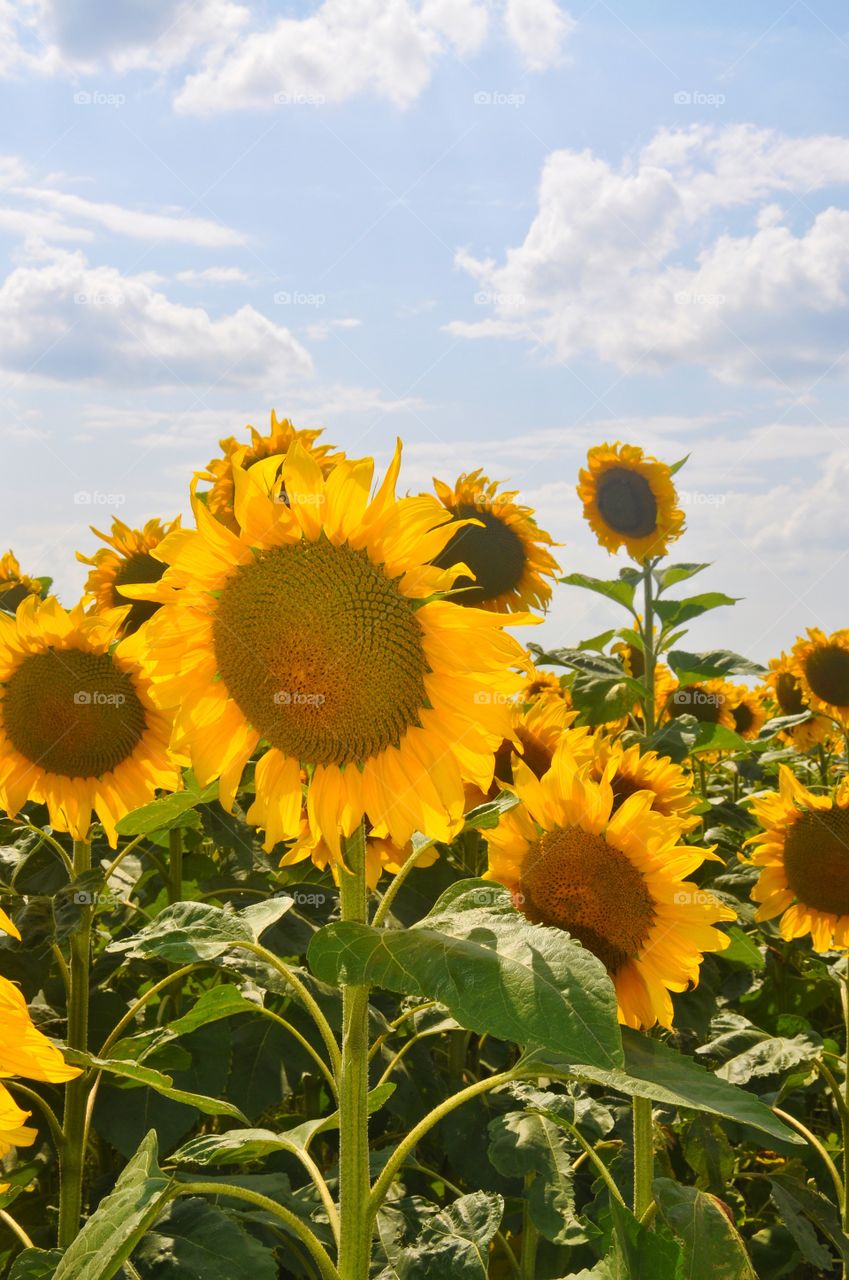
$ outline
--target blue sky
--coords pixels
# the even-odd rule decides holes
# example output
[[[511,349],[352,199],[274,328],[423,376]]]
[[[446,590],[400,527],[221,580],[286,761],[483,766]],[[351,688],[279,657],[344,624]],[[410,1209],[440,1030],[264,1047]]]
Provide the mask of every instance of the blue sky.
[[[616,571],[580,518],[573,484],[589,445],[626,438],[669,460],[692,454],[679,480],[690,524],[678,558],[716,561],[704,584],[746,599],[698,625],[695,647],[724,643],[765,661],[807,626],[845,626],[849,473],[846,391],[849,338],[849,127],[846,110],[849,28],[841,3],[584,4],[567,7],[548,0],[324,0],[324,4],[244,4],[234,0],[0,0],[0,437],[4,478],[0,546],[12,545],[29,572],[52,573],[67,604],[80,592],[84,575],[72,552],[96,545],[87,527],[184,511],[189,475],[215,453],[217,438],[266,424],[271,406],[301,425],[325,425],[328,440],[385,464],[396,434],[406,442],[403,484],[413,490],[479,465],[515,485],[560,542],[564,571]],[[560,587],[542,638],[569,644],[610,624],[604,602]]]

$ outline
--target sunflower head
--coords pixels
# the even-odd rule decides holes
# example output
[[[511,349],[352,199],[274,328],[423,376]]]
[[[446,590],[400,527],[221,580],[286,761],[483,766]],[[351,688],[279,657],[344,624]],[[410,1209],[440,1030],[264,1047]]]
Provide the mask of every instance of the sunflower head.
[[[791,939],[810,934],[817,952],[849,948],[849,780],[844,779],[834,795],[815,795],[806,789],[786,766],[781,766],[779,791],[755,797],[751,804],[762,831],[748,842],[755,845],[750,864],[760,868],[760,875],[751,895],[759,905],[756,919],[767,920],[781,916],[779,928],[783,938]]]
[[[728,685],[726,694],[733,719],[735,732],[743,739],[753,741],[757,739],[767,719],[767,714],[762,695],[758,689],[752,689],[742,685]]]
[[[413,852],[412,842],[400,848],[385,833],[385,828],[375,828],[367,833],[365,852],[365,876],[369,889],[375,889],[384,872],[396,875]],[[285,867],[297,864],[309,858],[319,870],[329,869],[336,884],[346,872],[327,840],[314,834],[310,828],[308,818],[305,812],[302,816],[299,837],[281,857],[279,865]],[[417,856],[416,868],[427,868],[439,859],[439,850],[434,846]]]
[[[53,827],[85,840],[94,810],[113,846],[116,842],[116,823],[124,814],[154,798],[157,787],[173,790],[179,786],[179,773],[168,752],[172,718],[153,706],[149,682],[140,669],[133,636],[114,646],[126,611],[118,610],[86,616],[81,603],[68,613],[52,597],[42,602],[30,597],[20,606],[15,619],[0,616],[0,805],[13,817],[28,799],[48,806]]]
[[[779,657],[771,659],[761,695],[763,700],[774,704],[773,714],[777,716],[795,716],[811,709],[793,658],[783,653]],[[790,744],[798,751],[803,752],[818,744],[827,742],[835,734],[835,727],[829,718],[813,713],[810,719],[781,732],[780,737],[783,741]]]
[[[514,707],[512,733],[496,751],[495,777],[498,783],[511,784],[513,780],[513,766],[520,759],[536,778],[541,778],[550,768],[555,752],[565,740],[574,752],[587,751],[592,740],[587,727],[571,728],[577,716],[562,699],[555,695],[547,694],[528,704],[517,703]]]
[[[799,639],[793,647],[794,668],[800,682],[804,695],[812,709],[839,721],[844,728],[849,728],[849,629],[840,630],[827,637],[819,628],[808,629],[807,639]]]
[[[735,721],[732,713],[733,697],[732,686],[720,679],[715,679],[676,687],[666,699],[666,714],[670,720],[685,715],[693,716],[701,723],[719,725],[733,731],[735,727]]]
[[[617,442],[594,447],[589,451],[587,468],[580,471],[577,493],[583,504],[585,517],[590,524],[601,546],[614,553],[624,546],[630,556],[639,563],[666,555],[669,545],[684,532],[685,515],[677,506],[677,496],[670,467],[654,458],[644,454],[642,448]]]
[[[516,502],[517,492],[501,490],[499,485],[477,470],[460,476],[453,488],[434,478],[434,486],[438,498],[455,522],[468,522],[458,529],[435,558],[434,563],[441,568],[463,567],[472,573],[461,572],[456,578],[457,602],[499,612],[547,607],[551,597],[550,579],[558,572],[558,566],[548,548],[554,545],[552,538],[536,524],[531,509]]]
[[[157,698],[177,709],[176,741],[187,748],[202,784],[220,777],[222,801],[229,807],[244,766],[259,747],[255,797],[248,820],[265,829],[267,848],[300,835],[303,770],[308,776],[307,817],[312,837],[325,839],[335,858],[340,858],[340,834],[350,836],[364,815],[402,849],[416,829],[450,841],[462,823],[465,780],[487,789],[492,780],[494,750],[510,729],[510,702],[521,686],[526,657],[517,642],[504,634],[500,616],[441,600],[457,574],[432,564],[451,536],[450,515],[431,496],[395,499],[400,452],[371,500],[372,460],[340,462],[325,475],[319,462],[296,442],[284,458],[272,456],[247,469],[234,465],[236,534],[196,501],[197,529],[163,543],[161,553],[170,567],[153,594],[166,604],[141,634]]]
[[[524,703],[531,703],[540,698],[556,697],[562,700],[571,709],[571,695],[568,685],[562,683],[560,679],[553,673],[534,666],[531,670],[528,678],[521,692],[520,701]]]
[[[257,463],[272,456],[283,456],[295,442],[315,458],[324,473],[344,456],[334,445],[318,443],[323,429],[296,429],[289,419],[278,420],[272,409],[270,430],[264,435],[248,424],[250,439],[246,443],[230,436],[219,441],[221,456],[211,460],[197,478],[211,486],[204,494],[204,499],[212,514],[234,532],[238,531],[238,522],[234,512],[235,490],[233,478],[234,462],[248,470]]]
[[[159,604],[143,600],[134,600],[131,606],[123,588],[159,582],[167,566],[155,555],[155,550],[168,534],[180,526],[180,517],[172,521],[164,523],[157,519],[149,520],[141,530],[131,528],[115,517],[109,534],[103,533],[92,526],[92,530],[106,545],[88,557],[77,551],[77,560],[92,567],[86,581],[85,591],[97,612],[130,606],[122,627],[123,634],[133,633],[153,616]]]
[[[681,823],[652,810],[653,797],[645,791],[635,792],[617,807],[611,782],[612,765],[598,781],[565,744],[556,753],[550,769],[539,781],[521,763],[516,766],[515,788],[522,803],[501,816],[497,829],[484,833],[489,847],[489,876],[511,889],[517,907],[533,922],[565,930],[603,961],[616,987],[620,1021],[634,1027],[672,1026],[671,994],[696,984],[704,952],[726,947],[728,938],[713,926],[735,914],[685,878],[710,855],[706,850],[680,844]]]
[[[44,588],[44,583],[21,572],[19,561],[10,549],[0,557],[0,611],[14,615],[21,602],[29,596],[41,598]]]
[[[693,777],[669,758],[652,751],[642,751],[638,745],[624,747],[620,741],[611,739],[598,732],[591,741],[590,776],[600,782],[606,777],[613,792],[613,808],[614,812],[636,792],[646,792],[650,795],[652,811],[677,821],[683,831],[689,831],[698,826],[701,820],[695,812],[700,802],[693,790]]]

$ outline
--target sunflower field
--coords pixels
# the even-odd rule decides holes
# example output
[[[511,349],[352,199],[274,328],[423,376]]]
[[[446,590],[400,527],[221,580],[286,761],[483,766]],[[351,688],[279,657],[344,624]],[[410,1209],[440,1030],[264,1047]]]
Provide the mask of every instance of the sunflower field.
[[[513,492],[476,471],[402,497],[400,444],[385,474],[273,414],[268,432],[228,440],[191,486],[192,523],[114,524],[91,555],[84,597],[68,610],[8,552],[0,562],[0,1272],[8,1280],[732,1280],[849,1277],[849,632],[811,631],[765,667],[730,650],[699,651],[698,618],[733,599],[691,585],[705,565],[671,557],[686,531],[672,464],[621,441],[591,448],[575,494],[597,543],[600,578],[566,572],[568,559]],[[532,638],[554,592],[591,591],[621,609],[620,627],[546,649]]]

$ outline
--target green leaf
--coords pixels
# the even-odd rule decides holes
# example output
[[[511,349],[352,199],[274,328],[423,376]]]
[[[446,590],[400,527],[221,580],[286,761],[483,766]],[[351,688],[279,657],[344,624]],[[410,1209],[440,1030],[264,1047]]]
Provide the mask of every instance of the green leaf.
[[[699,653],[691,653],[679,650],[673,650],[668,655],[668,664],[674,672],[682,685],[696,683],[703,680],[723,677],[733,674],[762,675],[765,669],[733,652],[724,650],[716,650]]]
[[[567,1138],[554,1113],[547,1111],[511,1111],[491,1121],[488,1128],[490,1142],[488,1154],[495,1169],[504,1176],[523,1178],[534,1175],[525,1192],[532,1221],[542,1236],[555,1244],[574,1245],[588,1241],[588,1236],[576,1214],[573,1181],[573,1161]]]
[[[189,1011],[163,1028],[145,1031],[119,1040],[112,1047],[110,1056],[114,1059],[132,1059],[139,1063],[171,1041],[216,1021],[240,1014],[257,1013],[258,1005],[254,1002],[246,999],[233,984],[225,984],[203,991]]]
[[[707,563],[684,563],[668,566],[667,568],[656,571],[655,576],[659,590],[663,591],[679,583],[689,579],[711,566]]]
[[[504,1204],[500,1195],[478,1191],[462,1196],[443,1210],[418,1198],[409,1198],[384,1207],[378,1217],[378,1233],[389,1263],[376,1280],[487,1280],[489,1264],[489,1248],[501,1221]]]
[[[669,466],[670,475],[674,475],[678,473],[689,460],[691,455],[689,453]]]
[[[52,1280],[56,1267],[62,1256],[62,1250],[56,1249],[47,1251],[36,1248],[27,1248],[17,1256],[9,1274],[9,1280]]]
[[[156,1135],[152,1130],[144,1139],[136,1154],[122,1172],[111,1194],[103,1199],[58,1264],[53,1280],[110,1280],[134,1251],[144,1233],[155,1220],[168,1198],[173,1181],[158,1168]]]
[[[633,603],[635,591],[634,585],[624,580],[601,580],[579,573],[574,573],[559,579],[562,584],[578,586],[601,595],[627,608],[630,612],[634,613]]]
[[[143,1085],[151,1088],[164,1097],[194,1108],[208,1115],[228,1115],[246,1123],[246,1118],[237,1107],[222,1099],[216,1099],[174,1087],[172,1078],[158,1071],[135,1062],[115,1059],[105,1059],[77,1050],[67,1048],[63,1051],[67,1060],[75,1065],[94,1068],[126,1080],[135,1085]]]
[[[167,1213],[144,1237],[134,1255],[134,1261],[143,1269],[150,1268],[152,1275],[166,1276],[171,1280],[231,1280],[235,1277],[250,1276],[252,1280],[277,1280],[279,1273],[273,1252],[252,1235],[235,1219],[205,1200],[193,1197],[172,1202]]]
[[[736,964],[740,964],[752,970],[762,970],[766,967],[764,957],[755,941],[737,925],[732,925],[727,931],[731,939],[731,944],[724,951],[719,953],[720,960]]]
[[[677,627],[718,607],[731,606],[738,602],[738,598],[734,598],[718,592],[708,592],[681,600],[658,600],[655,605],[655,611],[666,629]]]
[[[735,732],[721,725],[715,724],[701,723],[692,749],[693,753],[710,750],[711,751],[748,752],[752,745]]]
[[[792,1038],[772,1037],[761,1041],[723,1064],[717,1071],[718,1076],[734,1084],[744,1084],[752,1079],[784,1074],[801,1065],[810,1063],[819,1053],[820,1045],[806,1035],[798,1035]]]
[[[794,1238],[801,1249],[799,1225],[799,1215],[811,1222],[836,1248],[845,1266],[849,1268],[849,1238],[842,1228],[839,1211],[827,1198],[817,1191],[786,1174],[775,1174],[770,1179],[771,1191]]]
[[[373,985],[439,1000],[463,1027],[527,1045],[534,1044],[577,1057],[602,1067],[615,1067],[622,1061],[614,990],[603,964],[560,930],[532,924],[516,910],[506,889],[491,882],[468,880],[450,886],[423,920],[405,931],[379,930],[352,923],[331,924],[316,933],[307,954],[314,973],[323,982]]]
[[[742,1239],[719,1201],[713,1196],[692,1187],[683,1186],[669,1179],[659,1178],[653,1182],[653,1192],[661,1217],[683,1245],[687,1280],[757,1280]]]
[[[293,904],[293,898],[277,895],[261,904],[261,913],[254,906],[240,912],[230,911],[204,903],[184,901],[165,908],[151,923],[132,937],[111,943],[107,949],[112,952],[125,952],[130,959],[157,957],[179,965],[218,958],[240,943],[257,941],[262,931],[281,917]]]
[[[200,788],[190,773],[185,778],[186,789],[161,797],[124,816],[116,825],[117,834],[124,836],[148,835],[180,825],[183,818],[198,805],[214,799],[218,793],[218,783],[214,782],[205,788]]]
[[[620,672],[615,679],[583,673],[578,674],[572,686],[571,694],[574,707],[584,713],[585,718],[595,725],[618,719],[631,711],[636,703],[645,697],[645,686]]]
[[[634,1214],[618,1200],[611,1196],[610,1203],[614,1232],[614,1248],[611,1256],[605,1260],[611,1280],[659,1280],[690,1280],[683,1270],[682,1249],[661,1223],[652,1231],[636,1220]]]
[[[501,816],[519,803],[519,797],[508,791],[501,791],[491,800],[471,810],[465,817],[463,831],[492,829],[496,827]],[[436,843],[431,840],[427,843]]]
[[[754,1096],[718,1077],[662,1042],[651,1038],[629,1028],[622,1028],[622,1039],[625,1057],[624,1070],[603,1071],[596,1068],[557,1062],[553,1055],[529,1052],[519,1065],[543,1074],[547,1071],[565,1076],[583,1078],[629,1096],[642,1096],[664,1104],[712,1113],[767,1134],[773,1139],[793,1144],[803,1144],[804,1140],[779,1120],[767,1106]]]

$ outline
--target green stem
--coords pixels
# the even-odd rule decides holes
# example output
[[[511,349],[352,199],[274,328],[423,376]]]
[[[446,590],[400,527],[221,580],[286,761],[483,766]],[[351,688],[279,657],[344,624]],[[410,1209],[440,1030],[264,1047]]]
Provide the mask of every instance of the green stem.
[[[644,612],[643,633],[644,655],[644,676],[646,688],[646,700],[644,712],[645,736],[650,737],[654,732],[656,723],[655,708],[655,685],[656,657],[654,643],[654,598],[653,561],[649,560],[645,564],[643,572],[644,594]]]
[[[169,906],[182,901],[183,861],[183,852],[182,831],[178,828],[173,828],[169,834],[169,867],[168,896]]]
[[[60,1170],[61,1174],[58,1240],[59,1248],[68,1248],[79,1231],[82,1209],[83,1176],[85,1159],[86,1107],[89,1085],[86,1075],[82,1074],[66,1085]],[[83,907],[79,926],[70,939],[70,1000],[68,1008],[67,1044],[71,1048],[86,1051],[88,1047],[88,1025],[90,982],[91,926],[94,907],[90,904]],[[73,868],[75,879],[91,869],[91,848],[88,842],[75,840],[73,847]]]
[[[327,1049],[334,1072],[338,1075],[341,1070],[341,1057],[339,1047],[332,1029],[316,1001],[300,978],[277,956],[259,943],[237,942],[234,947],[249,951],[280,974],[291,987],[312,1018],[320,1033]]]
[[[25,1248],[35,1248],[34,1243],[23,1228],[17,1223],[13,1217],[4,1210],[0,1210],[0,1220],[12,1233]]]
[[[432,848],[436,841],[428,840],[412,853],[396,874],[388,886],[379,905],[376,910],[371,923],[373,927],[379,927],[383,922],[390,909],[396,895],[402,886],[407,877],[414,868],[421,857]]]
[[[34,1090],[16,1080],[6,1080],[4,1082],[7,1088],[20,1095],[35,1104],[41,1111],[48,1123],[57,1151],[61,1152],[62,1145],[64,1140],[62,1127],[55,1112],[47,1101]]]
[[[634,1162],[634,1200],[633,1211],[638,1220],[642,1218],[652,1204],[653,1198],[652,1188],[654,1168],[653,1131],[653,1107],[650,1099],[634,1096],[632,1110],[633,1114]]]
[[[339,1080],[340,1144],[339,1171],[340,1233],[339,1270],[341,1280],[368,1280],[371,1257],[372,1223],[365,1213],[370,1193],[368,1115],[369,1051],[368,986],[345,985],[343,989],[343,1037],[341,1072]],[[365,874],[365,830],[362,822],[359,829],[344,844],[345,867],[340,870],[341,920],[365,924],[367,918],[367,890]]]
[[[539,1234],[532,1220],[529,1205],[530,1188],[535,1176],[542,1175],[530,1173],[525,1176],[524,1184],[522,1236],[520,1266],[523,1280],[536,1280],[536,1268],[539,1239]]]
[[[843,1182],[837,1169],[827,1150],[814,1133],[793,1115],[777,1107],[772,1107],[773,1112],[781,1119],[800,1134],[821,1157],[829,1173],[835,1188],[838,1206],[843,1214],[845,1203],[845,1194]]]
[[[323,1246],[307,1225],[295,1214],[271,1198],[242,1186],[223,1183],[197,1181],[176,1184],[173,1190],[173,1198],[184,1195],[205,1195],[238,1199],[249,1203],[282,1221],[291,1233],[302,1242],[315,1262],[324,1280],[341,1280],[340,1275]]]

